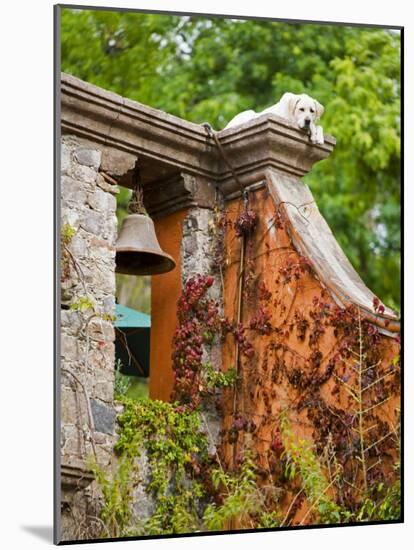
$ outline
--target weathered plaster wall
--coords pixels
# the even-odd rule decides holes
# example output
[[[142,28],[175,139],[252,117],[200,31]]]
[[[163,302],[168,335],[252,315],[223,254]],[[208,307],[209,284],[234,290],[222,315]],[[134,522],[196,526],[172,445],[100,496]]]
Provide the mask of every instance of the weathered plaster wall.
[[[228,390],[223,401],[222,452],[225,462],[231,467],[246,444],[255,450],[261,461],[257,464],[263,485],[273,486],[279,462],[274,440],[278,437],[281,413],[287,414],[295,437],[313,442],[319,447],[327,442],[328,430],[332,432],[334,444],[340,446],[335,438],[341,432],[347,451],[359,454],[358,430],[345,425],[352,418],[358,418],[358,405],[350,396],[349,390],[358,395],[356,370],[359,359],[350,352],[347,359],[343,361],[343,346],[347,345],[346,333],[332,325],[329,315],[320,315],[319,303],[324,303],[329,312],[334,312],[337,305],[331,294],[312,269],[312,264],[298,252],[290,237],[291,228],[282,207],[277,206],[265,186],[250,195],[249,207],[257,213],[257,224],[252,235],[246,237],[246,251],[244,263],[241,324],[245,327],[245,336],[252,346],[252,352],[246,355],[241,347],[239,365],[239,381],[236,400]],[[374,430],[379,423],[384,422],[383,433],[377,434],[379,452],[385,453],[381,456],[381,469],[388,475],[397,456],[398,444],[393,436],[399,429],[400,371],[392,365],[399,354],[399,340],[379,333],[376,338],[380,360],[369,369],[367,363],[360,365],[370,376],[364,387],[384,377],[377,387],[378,395],[365,391],[363,409],[373,408],[364,420],[364,429]],[[226,258],[224,308],[225,316],[232,321],[236,319],[238,298],[237,294],[240,265],[241,238],[236,235],[231,225],[226,236]],[[225,370],[236,363],[234,336],[228,333],[223,345],[223,366]],[[241,200],[234,200],[227,204],[227,216],[233,225],[242,210]],[[243,430],[234,432],[235,418],[254,422],[254,429],[251,434]],[[306,512],[306,507],[298,507],[294,521],[298,524]],[[377,453],[367,454],[367,466],[373,466],[378,459]],[[345,326],[345,331],[356,331],[358,320],[350,326]],[[253,323],[255,318],[262,321],[262,325]],[[291,502],[291,495],[281,504]],[[268,330],[264,327],[264,318],[268,324]],[[260,318],[260,307],[265,315]],[[364,349],[366,355],[370,350]]]
[[[114,380],[114,330],[111,318],[114,314],[115,298],[115,244],[117,229],[115,187],[108,185],[98,172],[101,160],[100,150],[82,139],[64,135],[62,140],[61,159],[62,172],[61,183],[61,214],[62,226],[70,227],[75,234],[62,249],[62,273],[61,290],[62,300],[61,321],[61,446],[62,502],[61,535],[62,541],[93,536],[94,521],[87,517],[87,513],[96,517],[99,503],[96,497],[95,488],[85,463],[87,457],[96,454],[97,463],[105,467],[110,463],[113,453],[116,413],[113,400]]]

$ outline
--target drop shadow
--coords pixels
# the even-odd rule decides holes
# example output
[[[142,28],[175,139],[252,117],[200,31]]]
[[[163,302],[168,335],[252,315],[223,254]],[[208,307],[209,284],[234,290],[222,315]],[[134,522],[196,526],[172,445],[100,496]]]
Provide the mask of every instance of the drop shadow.
[[[22,525],[21,528],[25,531],[46,542],[53,543],[53,526]]]

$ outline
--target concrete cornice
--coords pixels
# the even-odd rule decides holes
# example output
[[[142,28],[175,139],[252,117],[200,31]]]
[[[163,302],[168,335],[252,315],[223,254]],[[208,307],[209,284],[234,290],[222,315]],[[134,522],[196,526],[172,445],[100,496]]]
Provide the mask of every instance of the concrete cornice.
[[[163,163],[192,174],[199,174],[209,177],[215,177],[216,168],[211,162],[211,153],[214,153],[214,147],[210,144],[203,127],[186,121],[158,110],[128,99],[63,73],[61,84],[61,132],[78,135],[92,141],[138,157]]]
[[[61,91],[61,132],[74,134],[103,145],[105,149],[115,150],[118,154],[135,155],[143,165],[143,182],[153,184],[159,180],[164,181],[175,174],[184,173],[211,181],[221,189],[225,197],[235,193],[239,188],[226,164],[222,159],[214,142],[202,125],[195,124],[107,91],[62,72]],[[325,135],[325,144],[321,146],[310,144],[308,136],[275,115],[267,115],[252,120],[243,125],[220,131],[217,135],[243,187],[262,179],[265,169],[274,168],[283,173],[300,177],[306,174],[316,162],[325,158],[333,151],[335,139]]]

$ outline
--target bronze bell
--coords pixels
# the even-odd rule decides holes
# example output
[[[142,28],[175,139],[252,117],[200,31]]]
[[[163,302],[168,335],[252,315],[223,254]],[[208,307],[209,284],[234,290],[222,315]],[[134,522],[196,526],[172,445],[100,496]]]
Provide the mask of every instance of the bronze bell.
[[[143,201],[143,192],[140,182],[140,177],[138,165],[136,164],[134,172],[134,188],[128,208],[129,213],[124,221],[116,243],[116,272],[131,275],[151,275],[164,273],[172,270],[176,266],[174,259],[162,250],[157,239],[153,222],[147,213]]]
[[[158,242],[155,232],[154,224],[152,220],[148,215],[138,214],[129,214],[124,220],[116,245],[116,272],[132,275],[151,275],[164,273],[173,270],[176,264],[173,258],[162,250]]]

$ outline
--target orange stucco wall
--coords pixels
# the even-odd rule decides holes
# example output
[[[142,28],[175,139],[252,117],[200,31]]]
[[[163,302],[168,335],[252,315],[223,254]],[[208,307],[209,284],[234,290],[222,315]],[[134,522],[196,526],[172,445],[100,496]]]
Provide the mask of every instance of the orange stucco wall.
[[[250,206],[258,215],[258,224],[253,234],[247,238],[245,260],[241,323],[247,328],[261,304],[270,312],[271,333],[265,334],[246,328],[246,335],[255,350],[251,358],[240,352],[238,388],[235,401],[232,390],[226,390],[223,401],[223,435],[221,451],[226,463],[232,468],[243,448],[250,447],[256,451],[264,485],[272,484],[279,462],[270,445],[280,425],[280,413],[287,414],[295,437],[312,441],[315,430],[312,406],[307,408],[305,398],[321,399],[333,410],[349,411],[353,405],[344,384],[337,392],[335,375],[329,376],[326,382],[310,390],[291,383],[295,370],[302,375],[311,375],[311,380],[323,374],[329,362],[337,354],[340,343],[332,326],[326,325],[316,344],[310,342],[309,336],[320,322],[314,324],[312,317],[313,299],[320,299],[334,308],[336,304],[311,270],[303,269],[297,279],[293,274],[294,266],[300,264],[300,256],[292,245],[286,226],[275,224],[277,208],[265,188],[250,195]],[[235,320],[237,313],[237,282],[239,275],[241,241],[230,224],[226,236],[226,267],[224,273],[224,314],[231,320]],[[384,405],[376,409],[377,416],[391,427],[398,426],[399,388],[399,371],[386,379],[393,386],[389,393],[393,396]],[[392,338],[380,335],[381,363],[376,367],[380,373],[387,369],[399,352],[398,343]],[[229,435],[236,414],[254,422],[256,429],[251,433],[240,432],[235,444]],[[235,337],[229,333],[224,341],[222,353],[224,371],[235,364]],[[233,223],[241,209],[240,202],[234,201],[227,205],[227,216]],[[335,367],[336,376],[352,373],[352,357],[348,365]],[[264,284],[271,297],[261,302],[259,286]],[[306,512],[306,502],[295,515],[294,523],[298,523]],[[320,352],[320,365],[316,368],[311,355]],[[305,321],[306,330],[301,335],[298,326],[301,319]],[[392,462],[384,458],[384,468],[390,471]],[[286,272],[286,268],[293,270],[291,279],[287,281]],[[285,502],[291,502],[291,495]]]
[[[176,263],[175,269],[168,273],[152,276],[151,285],[151,335],[150,358],[150,398],[169,401],[173,384],[173,377],[171,356],[172,352],[172,337],[177,324],[176,311],[176,304],[181,292],[181,259],[180,250],[182,238],[182,226],[188,210],[184,210],[155,221],[156,234],[161,248],[175,259]]]

